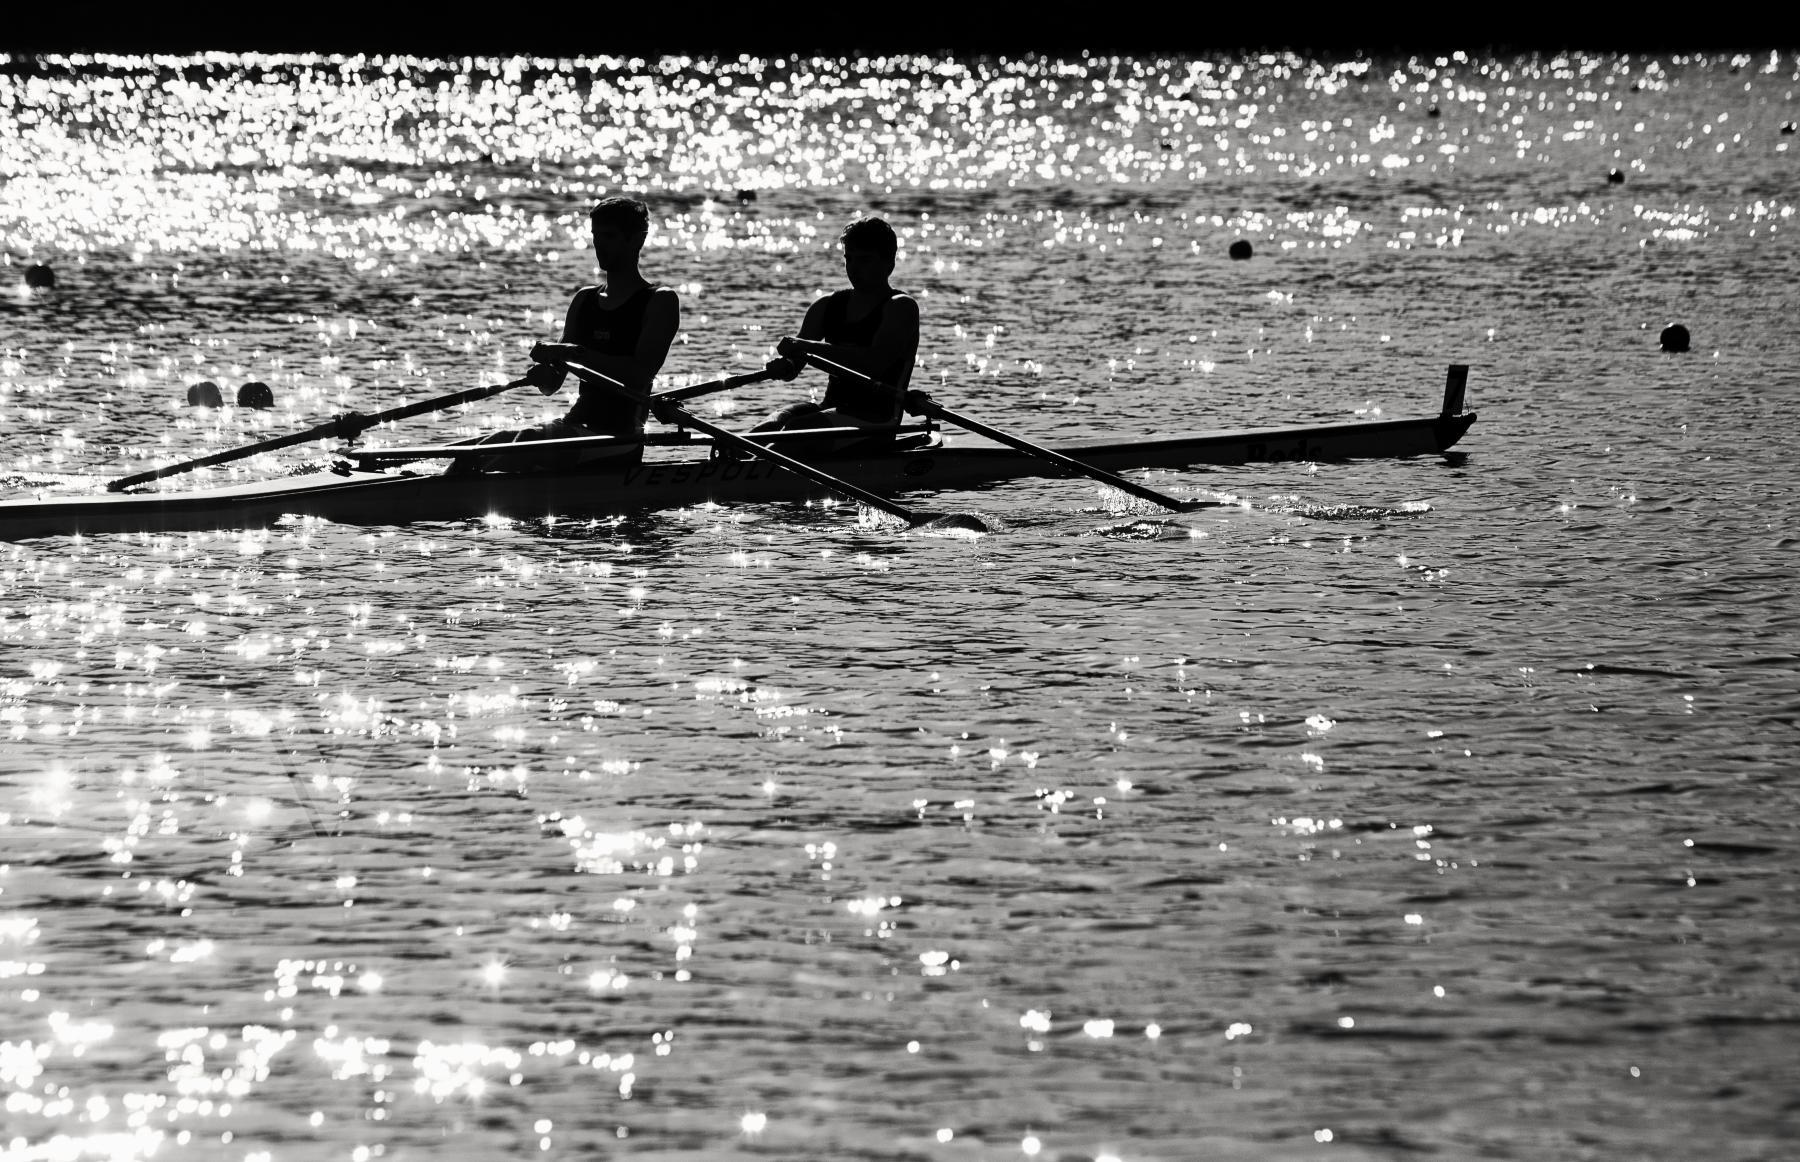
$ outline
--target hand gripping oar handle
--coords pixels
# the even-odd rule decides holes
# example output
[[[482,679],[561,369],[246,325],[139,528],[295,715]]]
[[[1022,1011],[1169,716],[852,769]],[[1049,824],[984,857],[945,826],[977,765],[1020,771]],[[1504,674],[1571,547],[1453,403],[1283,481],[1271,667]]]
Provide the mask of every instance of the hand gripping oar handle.
[[[113,480],[107,484],[108,490],[116,492],[183,472],[224,463],[298,444],[336,437],[352,439],[374,426],[483,399],[518,386],[527,380],[522,379],[508,383],[468,389],[368,415],[350,413],[311,428]]]
[[[805,463],[778,452],[760,443],[699,418],[669,398],[672,391],[658,393],[653,397],[660,413],[672,413],[681,424],[709,435],[722,444],[735,447],[760,459],[767,460],[843,496],[892,515],[913,525],[919,525],[939,518],[939,514],[920,514]],[[639,398],[639,394],[604,374],[570,360],[563,365],[583,381],[608,388],[633,399]]]
[[[984,424],[939,405],[926,392],[915,390],[904,394],[906,409],[909,413],[947,421],[1011,447],[1059,466],[1070,474],[1086,476],[1128,493],[1177,511],[1191,511],[1209,506],[1209,502],[1182,501],[1004,431]],[[807,359],[832,373],[851,377],[891,391],[896,389],[865,374],[809,352]]]

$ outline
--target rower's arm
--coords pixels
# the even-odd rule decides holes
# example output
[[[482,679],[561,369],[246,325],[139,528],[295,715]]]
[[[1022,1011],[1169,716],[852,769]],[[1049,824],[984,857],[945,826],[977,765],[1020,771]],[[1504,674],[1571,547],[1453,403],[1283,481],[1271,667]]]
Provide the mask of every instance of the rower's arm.
[[[803,340],[819,342],[823,340],[828,304],[833,296],[826,295],[814,300],[807,310],[797,336]]]
[[[920,325],[918,304],[912,297],[901,294],[889,300],[883,310],[882,320],[870,345],[865,347],[824,342],[824,299],[818,300],[808,311],[797,339],[807,351],[865,375],[875,375],[881,370],[903,360],[909,352],[916,351]]]
[[[574,360],[640,392],[647,392],[664,363],[679,328],[680,311],[678,294],[670,288],[657,288],[646,308],[638,346],[631,355],[610,354],[573,342],[578,304],[572,302],[565,324],[562,343],[541,344],[534,348],[534,357],[546,361]]]

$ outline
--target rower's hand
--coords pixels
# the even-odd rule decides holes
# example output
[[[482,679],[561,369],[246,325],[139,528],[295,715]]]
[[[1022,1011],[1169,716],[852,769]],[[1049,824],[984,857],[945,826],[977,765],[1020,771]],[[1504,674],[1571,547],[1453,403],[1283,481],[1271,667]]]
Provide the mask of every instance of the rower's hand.
[[[523,377],[524,381],[538,388],[541,394],[548,395],[557,391],[564,381],[565,372],[552,364],[540,362],[528,370]]]
[[[764,371],[774,377],[784,380],[790,381],[798,377],[802,369],[802,363],[784,356],[779,356],[768,361],[765,365]]]
[[[579,345],[562,342],[540,342],[533,345],[530,356],[534,362],[559,366],[579,353]]]
[[[371,425],[369,421],[362,413],[351,411],[335,415],[332,422],[336,425],[335,436],[348,441],[354,441]]]
[[[778,354],[782,357],[801,367],[805,367],[810,346],[808,342],[793,336],[788,336],[781,339],[777,345]]]

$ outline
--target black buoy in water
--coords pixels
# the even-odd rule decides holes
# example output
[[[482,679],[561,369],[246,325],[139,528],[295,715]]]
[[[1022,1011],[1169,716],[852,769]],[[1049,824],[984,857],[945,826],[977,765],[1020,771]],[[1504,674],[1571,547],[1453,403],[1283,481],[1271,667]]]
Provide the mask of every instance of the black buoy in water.
[[[1625,174],[1620,170],[1615,168],[1610,171],[1607,179],[1610,184],[1623,184],[1625,180]]]
[[[740,205],[745,205],[756,202],[758,196],[756,191],[752,189],[739,189],[736,193],[736,199]]]
[[[1253,249],[1248,241],[1240,239],[1232,243],[1228,252],[1230,259],[1239,261],[1246,260],[1252,257]]]
[[[56,279],[53,269],[47,265],[41,264],[33,264],[26,269],[24,277],[27,286],[34,289],[45,289],[54,287]]]
[[[205,380],[191,384],[188,388],[187,397],[189,406],[218,408],[222,406],[222,397],[219,386],[213,381]]]
[[[1676,353],[1689,351],[1690,335],[1688,329],[1680,324],[1671,324],[1663,329],[1660,335],[1660,346],[1663,351]]]
[[[237,406],[254,409],[268,409],[274,406],[273,392],[269,385],[260,381],[251,381],[241,385],[237,393]]]

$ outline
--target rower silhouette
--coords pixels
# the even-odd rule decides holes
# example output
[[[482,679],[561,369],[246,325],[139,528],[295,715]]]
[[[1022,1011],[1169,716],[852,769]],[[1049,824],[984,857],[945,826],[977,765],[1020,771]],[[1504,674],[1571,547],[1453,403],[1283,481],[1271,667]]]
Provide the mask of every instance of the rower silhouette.
[[[754,428],[755,432],[836,427],[863,428],[870,436],[890,436],[902,420],[904,401],[919,345],[920,313],[916,300],[890,283],[897,262],[898,240],[890,224],[878,217],[863,217],[852,222],[840,233],[844,266],[850,286],[815,301],[807,311],[797,335],[785,337],[777,344],[778,355],[766,367],[784,378],[798,377],[811,354],[869,377],[864,379],[833,373],[828,380],[822,401],[806,400],[789,405]]]
[[[674,289],[649,282],[638,269],[649,227],[648,207],[641,200],[609,196],[596,204],[590,214],[593,247],[605,282],[580,288],[569,303],[560,342],[535,344],[530,355],[537,364],[525,377],[545,395],[555,394],[566,380],[565,364],[573,360],[624,385],[626,392],[583,380],[570,410],[560,418],[527,429],[494,433],[473,442],[488,444],[598,436],[612,436],[616,442],[573,449],[548,450],[526,458],[463,456],[452,462],[449,472],[626,468],[641,461],[651,385],[666,359],[680,322],[680,301]]]

